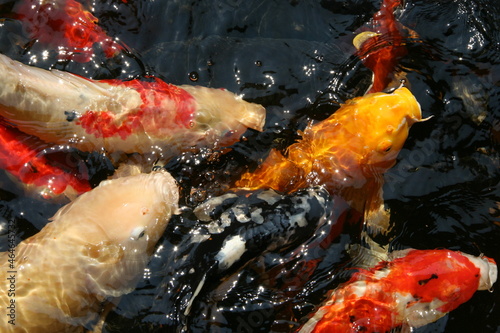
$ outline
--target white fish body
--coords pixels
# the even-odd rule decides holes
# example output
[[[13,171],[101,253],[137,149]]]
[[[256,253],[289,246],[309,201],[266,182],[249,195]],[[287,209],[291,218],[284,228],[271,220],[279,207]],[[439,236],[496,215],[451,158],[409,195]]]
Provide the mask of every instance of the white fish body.
[[[95,324],[104,301],[110,298],[120,296],[131,291],[142,273],[156,243],[163,233],[170,218],[178,209],[178,190],[174,179],[165,171],[149,174],[142,174],[107,181],[59,210],[54,217],[39,233],[23,241],[8,251],[0,254],[1,280],[0,295],[0,305],[2,309],[1,332],[81,332]],[[9,263],[9,255],[15,259]]]

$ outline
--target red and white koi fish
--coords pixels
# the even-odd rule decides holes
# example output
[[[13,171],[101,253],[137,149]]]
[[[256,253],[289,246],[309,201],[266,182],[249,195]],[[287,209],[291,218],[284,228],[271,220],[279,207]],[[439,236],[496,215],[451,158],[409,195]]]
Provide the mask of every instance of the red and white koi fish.
[[[407,138],[410,128],[414,123],[422,121],[421,109],[416,99],[407,88],[401,87],[391,93],[373,93],[347,101],[340,109],[327,119],[307,127],[298,142],[288,147],[286,156],[274,148],[256,171],[246,173],[235,183],[236,187],[253,189],[262,188],[271,188],[279,191],[288,192],[314,185],[323,185],[332,193],[339,194],[356,209],[362,212],[367,202],[373,203],[372,206],[378,208],[381,202],[381,175],[396,163],[396,158]]]
[[[91,328],[100,315],[104,303],[115,297],[121,296],[133,290],[144,269],[155,246],[165,229],[172,215],[178,212],[178,188],[173,178],[166,172],[155,172],[106,181],[59,210],[50,222],[38,233],[15,246],[15,238],[9,236],[9,250],[0,254],[0,304],[3,309],[0,332],[81,332]]]
[[[105,32],[98,24],[98,19],[88,11],[81,4],[74,0],[24,0],[19,2],[13,10],[17,14],[16,18],[22,21],[24,27],[31,39],[52,47],[52,49],[58,49],[58,56],[60,59],[73,60],[80,62],[88,62],[94,54],[93,47],[95,43],[99,43],[104,52],[105,56],[109,58],[115,55],[124,48],[112,38],[108,36]]]
[[[91,189],[87,177],[70,172],[57,166],[51,165],[44,156],[32,147],[39,144],[38,139],[27,135],[11,127],[0,125],[0,168],[5,170],[24,184],[30,189],[34,188],[43,198],[49,198],[63,194],[67,197],[72,198]]]
[[[0,115],[23,132],[37,137],[46,142],[69,145],[84,151],[105,150],[109,152],[121,151],[127,153],[147,153],[159,148],[166,148],[165,158],[194,146],[219,145],[227,145],[236,142],[247,128],[262,130],[265,117],[265,110],[262,106],[244,101],[239,97],[225,90],[186,85],[180,86],[171,85],[157,78],[147,81],[135,79],[130,81],[108,80],[95,81],[57,70],[50,71],[25,65],[0,54]]]
[[[370,270],[361,270],[353,275],[349,281],[334,291],[325,305],[318,309],[312,318],[301,328],[300,332],[355,332],[376,333],[389,332],[393,329],[405,325],[412,327],[419,327],[435,321],[470,299],[477,290],[489,290],[497,279],[497,266],[493,259],[485,257],[476,257],[456,251],[444,250],[412,250],[398,251],[392,254],[395,259],[381,262]]]

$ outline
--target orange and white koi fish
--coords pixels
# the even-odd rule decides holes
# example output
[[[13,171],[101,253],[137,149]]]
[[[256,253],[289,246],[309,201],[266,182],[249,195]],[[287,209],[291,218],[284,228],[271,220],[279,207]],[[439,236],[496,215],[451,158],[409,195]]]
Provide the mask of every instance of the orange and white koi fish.
[[[383,333],[404,325],[412,327],[420,327],[435,321],[470,299],[477,290],[489,290],[497,279],[497,267],[495,261],[486,257],[476,257],[456,251],[444,250],[408,250],[392,253],[397,257],[391,261],[381,263],[369,270],[361,270],[353,275],[349,281],[334,291],[325,305],[318,309],[312,318],[301,328],[300,332],[336,332],[343,333],[350,332]]]
[[[166,157],[192,147],[217,144],[226,145],[236,142],[247,128],[262,130],[265,117],[265,109],[260,105],[246,102],[226,90],[187,85],[179,86],[168,84],[157,78],[147,81],[135,79],[130,81],[108,80],[95,81],[57,70],[50,71],[25,65],[0,54],[0,115],[20,130],[48,142],[69,145],[84,151],[105,150],[109,152],[121,151],[127,153],[147,153],[159,148],[167,148]]]
[[[115,55],[124,48],[112,38],[108,36],[102,28],[98,25],[98,19],[88,11],[83,8],[82,4],[74,0],[24,0],[19,2],[13,10],[17,14],[16,18],[22,21],[24,27],[31,39],[35,40],[58,50],[58,56],[60,59],[73,60],[80,62],[88,62],[94,54],[93,47],[95,43],[99,43],[104,52],[105,56],[109,58]]]
[[[288,192],[314,185],[324,185],[332,193],[339,194],[355,208],[362,212],[367,200],[373,203],[377,209],[381,202],[381,175],[395,164],[396,158],[407,138],[410,127],[416,122],[422,121],[420,106],[409,90],[403,86],[391,93],[375,93],[349,100],[329,118],[316,124],[308,126],[302,134],[302,139],[288,148],[285,155],[274,149],[255,172],[245,174],[236,182],[236,186],[250,189],[265,188]]]
[[[170,218],[178,209],[178,189],[174,180],[167,172],[148,173],[106,181],[59,210],[50,222],[38,233],[15,246],[14,231],[9,239],[9,250],[0,254],[1,282],[0,305],[4,311],[0,326],[0,332],[82,332],[92,326],[99,317],[104,302],[113,297],[118,297],[133,290]]]

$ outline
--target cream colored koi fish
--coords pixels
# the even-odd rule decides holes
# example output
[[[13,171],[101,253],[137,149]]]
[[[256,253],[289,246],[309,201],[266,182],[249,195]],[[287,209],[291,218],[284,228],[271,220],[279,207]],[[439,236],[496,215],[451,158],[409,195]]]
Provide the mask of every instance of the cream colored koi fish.
[[[262,131],[265,117],[265,109],[260,105],[246,102],[239,97],[223,89],[215,89],[197,86],[174,86],[154,77],[149,80],[92,80],[57,70],[46,70],[22,64],[0,54],[0,115],[19,128],[23,132],[38,137],[47,142],[69,145],[84,151],[91,151],[104,149],[109,152],[119,151],[127,153],[147,153],[159,148],[167,148],[165,154],[170,156],[188,148],[217,144],[223,146],[233,143],[249,128]]]
[[[82,332],[95,324],[106,301],[132,291],[170,218],[178,209],[178,190],[174,180],[166,171],[149,174],[142,174],[106,181],[93,190],[82,195],[73,202],[60,209],[49,223],[37,234],[25,240],[0,255],[0,306],[1,310],[0,331],[37,333],[46,332]]]

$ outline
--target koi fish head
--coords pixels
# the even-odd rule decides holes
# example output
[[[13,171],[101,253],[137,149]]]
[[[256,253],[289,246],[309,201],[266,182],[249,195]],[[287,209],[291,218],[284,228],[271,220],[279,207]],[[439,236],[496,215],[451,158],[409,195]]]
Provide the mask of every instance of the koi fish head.
[[[497,267],[494,260],[484,256],[476,257],[462,252],[446,250],[409,250],[404,257],[394,260],[392,270],[389,276],[394,273],[392,284],[394,290],[398,290],[400,297],[406,298],[399,303],[405,304],[404,311],[407,323],[414,327],[420,327],[438,319],[470,299],[477,290],[484,290],[491,289],[497,278]],[[402,250],[401,254],[406,253]]]
[[[91,279],[94,292],[107,295],[120,295],[133,286],[133,282],[139,277],[147,262],[156,244],[163,233],[171,216],[176,213],[178,202],[178,190],[174,179],[166,172],[157,172],[149,174],[142,174],[105,181],[96,188],[82,195],[72,203],[64,207],[55,215],[53,224],[54,228],[61,226],[58,230],[58,238],[65,237],[69,240],[67,246],[75,246],[75,252],[80,252],[85,262],[90,264],[84,268]]]
[[[145,247],[146,252],[150,254],[153,248],[161,236],[172,214],[176,214],[178,199],[178,190],[174,179],[166,172],[157,172],[150,174],[143,174],[110,180],[104,182],[89,194],[98,189],[99,193],[94,193],[95,198],[86,210],[96,209],[94,224],[103,231],[104,240],[117,244],[127,249],[134,250]]]
[[[258,104],[246,102],[240,97],[224,89],[214,89],[198,86],[190,86],[184,85],[180,87],[185,90],[195,98],[197,107],[193,117],[192,132],[199,136],[202,141],[215,142],[223,147],[236,142],[245,131],[249,128],[260,131],[263,129],[266,113],[265,108]]]
[[[374,93],[348,101],[345,106],[342,125],[349,134],[351,143],[347,143],[352,151],[357,157],[357,161],[367,174],[379,174],[384,172],[395,164],[396,158],[407,139],[410,127],[416,122],[423,121],[419,103],[407,88],[401,87],[390,93]]]

